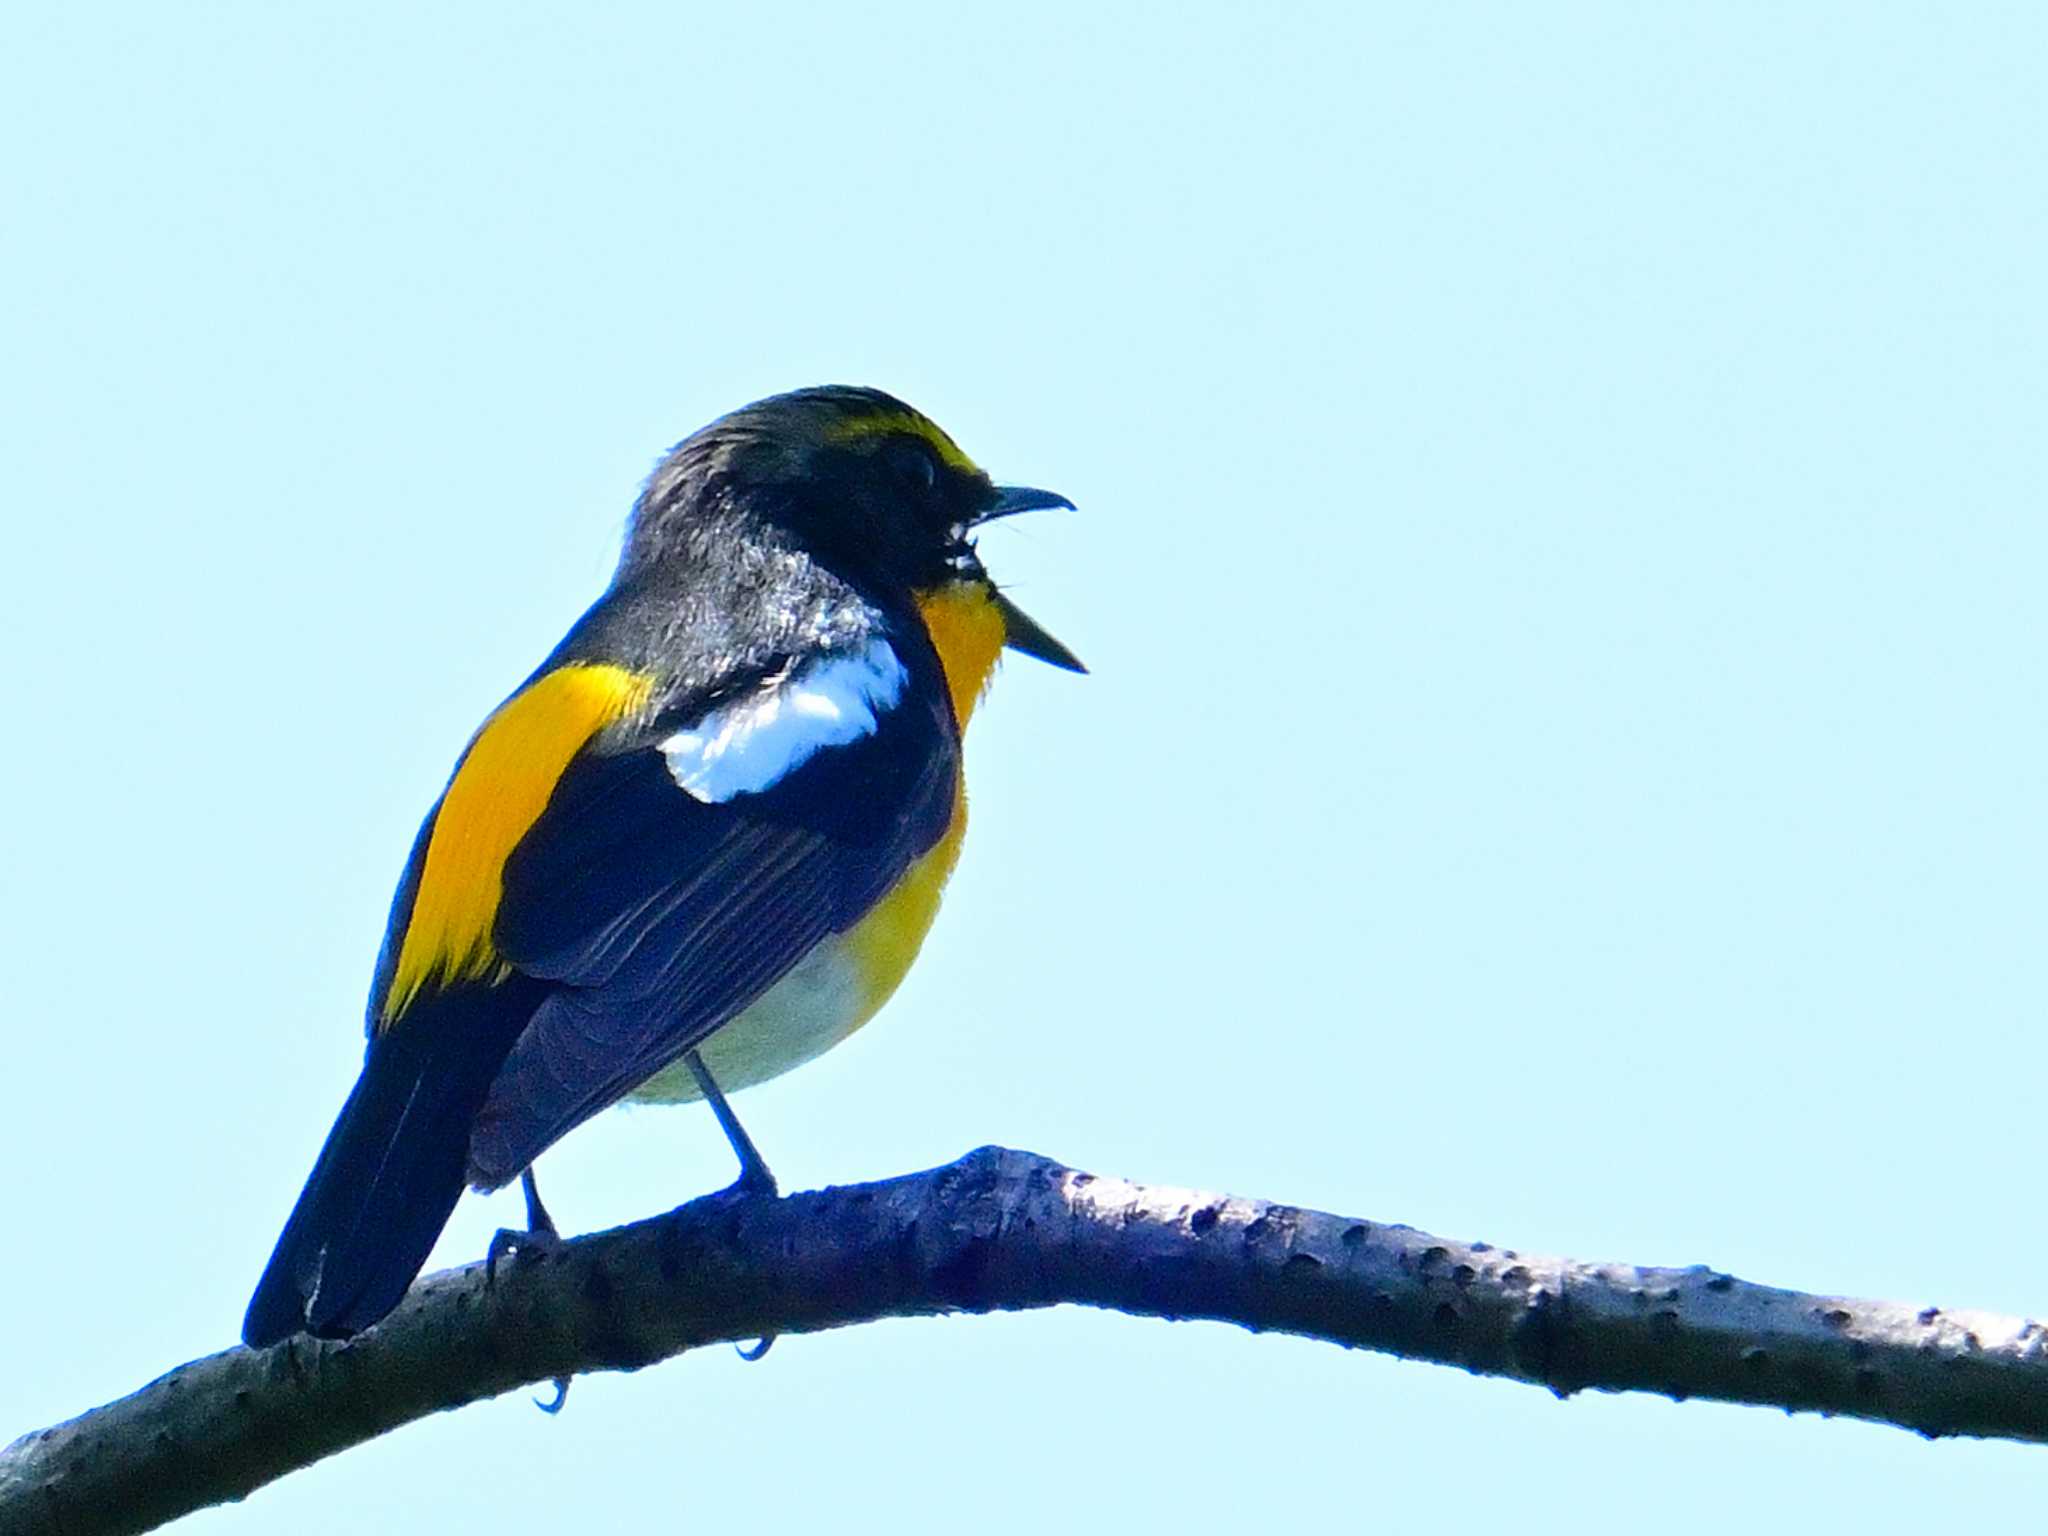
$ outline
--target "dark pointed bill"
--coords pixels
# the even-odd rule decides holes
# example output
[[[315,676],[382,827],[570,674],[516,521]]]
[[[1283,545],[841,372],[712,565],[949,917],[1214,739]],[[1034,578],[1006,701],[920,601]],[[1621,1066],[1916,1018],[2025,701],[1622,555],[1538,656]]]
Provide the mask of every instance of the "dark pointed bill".
[[[1087,670],[1080,660],[1067,648],[1000,591],[995,592],[994,603],[1005,624],[1007,647],[1067,670],[1085,674]],[[1024,486],[996,486],[992,503],[973,520],[977,524],[1027,511],[1054,509],[1075,510],[1073,502],[1055,492]]]
[[[1072,502],[1058,493],[1030,487],[1016,486],[995,486],[995,501],[974,519],[977,524],[1023,512],[1048,509],[1076,510]]]
[[[1005,643],[1007,647],[1066,670],[1086,674],[1087,668],[1072,652],[1001,592],[996,591],[993,601],[1005,624]]]

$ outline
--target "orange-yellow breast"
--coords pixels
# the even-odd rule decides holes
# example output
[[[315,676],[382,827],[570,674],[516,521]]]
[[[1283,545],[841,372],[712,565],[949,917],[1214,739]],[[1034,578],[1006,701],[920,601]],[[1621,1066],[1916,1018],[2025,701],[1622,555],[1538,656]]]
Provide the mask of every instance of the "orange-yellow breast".
[[[600,731],[646,704],[651,680],[615,665],[570,665],[545,674],[503,704],[482,727],[467,750],[437,812],[415,898],[390,985],[379,1010],[379,1028],[390,1026],[425,987],[503,975],[504,966],[490,939],[501,896],[503,869],[514,847],[539,818],[570,760]]]
[[[906,974],[935,918],[943,888],[957,864],[967,820],[967,795],[964,774],[956,777],[953,815],[944,834],[865,919],[845,935],[872,999],[870,1014],[884,1003]],[[918,607],[944,669],[956,719],[962,730],[991,680],[1005,641],[1005,626],[984,585],[961,583],[920,595]]]

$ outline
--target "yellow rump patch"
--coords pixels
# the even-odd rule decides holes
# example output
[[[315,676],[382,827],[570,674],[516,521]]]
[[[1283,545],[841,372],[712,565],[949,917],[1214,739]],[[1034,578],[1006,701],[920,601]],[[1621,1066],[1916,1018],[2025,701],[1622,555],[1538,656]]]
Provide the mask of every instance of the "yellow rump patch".
[[[491,939],[507,857],[541,814],[568,764],[599,731],[645,705],[652,681],[617,666],[577,664],[547,673],[500,706],[473,739],[440,804],[398,961],[380,1011],[380,1028],[394,1023],[424,988],[463,980],[501,977],[505,970]]]
[[[906,409],[901,412],[879,410],[872,414],[855,417],[836,426],[827,436],[827,442],[855,442],[882,436],[905,435],[916,437],[926,442],[947,466],[966,475],[978,476],[983,472],[940,427],[920,414]]]

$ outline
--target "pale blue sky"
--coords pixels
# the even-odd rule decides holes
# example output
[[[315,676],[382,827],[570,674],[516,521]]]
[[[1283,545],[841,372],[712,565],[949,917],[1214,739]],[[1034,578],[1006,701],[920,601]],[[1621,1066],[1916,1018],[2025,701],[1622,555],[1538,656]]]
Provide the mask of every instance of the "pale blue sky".
[[[2041,12],[2031,6],[1098,8],[468,9],[350,6],[17,10],[0,65],[0,447],[6,466],[10,750],[0,757],[0,937],[12,993],[0,1136],[9,1181],[0,1438],[99,1401],[233,1337],[248,1291],[360,1059],[359,1013],[391,883],[457,748],[602,585],[636,482],[667,443],[749,397],[821,380],[881,384],[926,409],[999,476],[1062,489],[1082,508],[993,530],[983,553],[1095,675],[1012,664],[969,741],[975,825],[924,963],[874,1027],[737,1107],[789,1186],[883,1176],[1001,1140],[1110,1174],[1208,1186],[1582,1257],[1715,1265],[1773,1283],[2021,1312],[2048,1309],[2039,1177],[2048,719],[2041,666],[2048,321]],[[193,1530],[746,1529],[1023,1531],[1318,1522],[1906,1530],[2036,1519],[2047,1453],[1738,1409],[1544,1393],[1283,1339],[1070,1312],[882,1326],[582,1381],[558,1421],[513,1397],[408,1429],[191,1524]],[[543,1160],[550,1203],[574,1230],[651,1214],[731,1176],[716,1128],[697,1110],[608,1116]],[[517,1198],[466,1202],[437,1261],[473,1258]]]

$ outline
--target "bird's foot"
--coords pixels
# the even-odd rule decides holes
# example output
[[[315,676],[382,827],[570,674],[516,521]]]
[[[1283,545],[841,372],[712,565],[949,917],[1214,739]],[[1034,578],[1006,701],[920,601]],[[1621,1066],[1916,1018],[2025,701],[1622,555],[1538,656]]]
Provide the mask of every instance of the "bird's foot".
[[[552,1218],[541,1203],[529,1169],[524,1177],[529,1225],[526,1231],[500,1227],[493,1235],[486,1254],[486,1286],[494,1285],[497,1267],[504,1260],[548,1259],[563,1247],[564,1242]],[[551,1378],[556,1396],[550,1401],[534,1399],[535,1406],[548,1415],[558,1414],[565,1405],[571,1383],[569,1376]]]
[[[758,1201],[780,1199],[779,1184],[765,1165],[757,1160],[753,1165],[744,1167],[740,1176],[727,1186],[689,1202],[679,1210],[686,1211],[699,1208],[715,1211],[730,1207],[745,1207]],[[765,1356],[779,1335],[770,1333],[747,1345],[733,1345],[740,1358],[751,1363]]]
[[[547,1259],[560,1250],[565,1243],[558,1232],[549,1227],[524,1230],[501,1228],[494,1234],[487,1249],[485,1270],[487,1287],[494,1284],[499,1263],[509,1260]]]
[[[739,1176],[719,1194],[723,1199],[761,1199],[774,1200],[780,1198],[779,1182],[763,1162],[756,1161],[750,1166],[744,1166]]]
[[[546,1259],[560,1249],[563,1241],[556,1223],[541,1200],[531,1166],[522,1172],[521,1182],[527,1208],[527,1228],[523,1231],[501,1227],[494,1235],[487,1250],[486,1263],[486,1285],[494,1284],[497,1267],[502,1260],[515,1256]],[[559,1411],[562,1396],[566,1396],[566,1387],[557,1382],[562,1389],[551,1412]]]
[[[757,1159],[751,1166],[747,1166],[733,1183],[708,1198],[723,1203],[748,1203],[763,1199],[772,1200],[779,1199],[779,1186],[771,1171]],[[748,1345],[733,1345],[742,1360],[752,1363],[764,1358],[779,1336],[770,1332]]]
[[[764,1168],[760,1176],[744,1173],[731,1183],[715,1191],[696,1197],[677,1208],[677,1212],[719,1212],[729,1209],[738,1210],[760,1202],[780,1199],[779,1184]]]

